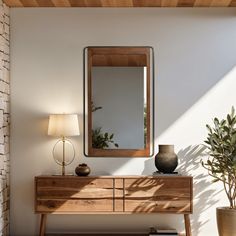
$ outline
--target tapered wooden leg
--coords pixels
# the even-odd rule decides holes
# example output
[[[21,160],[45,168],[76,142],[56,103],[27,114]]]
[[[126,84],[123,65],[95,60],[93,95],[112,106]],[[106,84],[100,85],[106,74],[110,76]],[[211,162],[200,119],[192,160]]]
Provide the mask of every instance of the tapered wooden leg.
[[[186,236],[192,236],[191,230],[191,226],[190,221],[189,214],[184,214],[184,215],[185,226]]]
[[[45,214],[41,214],[40,225],[40,233],[39,234],[40,236],[44,236],[45,234],[46,225],[46,221],[47,215]]]

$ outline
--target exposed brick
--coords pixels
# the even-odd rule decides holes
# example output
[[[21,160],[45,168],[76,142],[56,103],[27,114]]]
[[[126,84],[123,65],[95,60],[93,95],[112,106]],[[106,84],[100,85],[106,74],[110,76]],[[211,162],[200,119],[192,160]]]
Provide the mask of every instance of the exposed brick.
[[[0,155],[3,154],[5,154],[5,150],[4,146],[6,146],[4,144],[0,144]]]
[[[0,128],[0,143],[3,144],[5,143],[4,136],[2,128]]]
[[[4,162],[8,162],[9,164],[10,158],[9,154],[4,154],[6,155],[2,155]]]
[[[3,131],[4,137],[5,135],[9,136],[10,132],[10,127],[8,126],[4,127],[3,126]]]
[[[9,9],[4,3],[0,0],[0,236],[5,236],[9,235],[9,197],[10,193],[9,184],[10,184],[9,177],[10,166],[9,145],[9,138],[10,108],[9,104],[10,96],[10,74],[9,70],[10,66],[10,59],[9,55],[10,51],[9,42],[9,32],[10,28]]]
[[[0,130],[2,126],[3,127],[4,118],[3,114],[3,110],[0,110]],[[1,134],[1,129],[0,132]],[[1,100],[1,99],[0,98],[0,100]]]
[[[4,154],[8,154],[10,150],[9,144],[7,143],[5,143],[4,146]]]

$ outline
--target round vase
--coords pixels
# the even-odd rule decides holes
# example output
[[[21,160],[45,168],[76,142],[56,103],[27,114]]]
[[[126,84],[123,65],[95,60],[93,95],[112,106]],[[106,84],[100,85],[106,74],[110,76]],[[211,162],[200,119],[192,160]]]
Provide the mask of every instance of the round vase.
[[[159,151],[157,155],[155,157],[155,165],[158,170],[163,173],[172,173],[176,168],[178,164],[178,158],[174,151],[174,145],[159,145]]]
[[[83,163],[81,164],[80,164],[76,167],[75,172],[78,176],[87,176],[89,175],[91,170],[90,170],[89,166],[86,165],[88,164]]]

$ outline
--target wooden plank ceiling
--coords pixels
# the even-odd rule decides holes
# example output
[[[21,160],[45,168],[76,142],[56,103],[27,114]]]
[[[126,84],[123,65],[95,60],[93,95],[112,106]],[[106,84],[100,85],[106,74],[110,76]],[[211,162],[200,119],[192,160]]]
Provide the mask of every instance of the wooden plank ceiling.
[[[236,7],[236,0],[3,0],[7,5],[11,7]]]

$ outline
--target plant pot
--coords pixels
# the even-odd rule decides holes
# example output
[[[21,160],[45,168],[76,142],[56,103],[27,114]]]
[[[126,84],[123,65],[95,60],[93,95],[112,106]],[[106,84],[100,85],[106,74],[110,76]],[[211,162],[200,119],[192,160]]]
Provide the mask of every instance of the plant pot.
[[[166,173],[172,173],[176,168],[178,164],[178,160],[177,156],[174,151],[174,145],[159,145],[159,152],[155,157],[155,165],[157,169],[161,172]]]
[[[226,207],[216,208],[217,223],[219,236],[232,236],[236,235],[236,209],[231,209]]]

